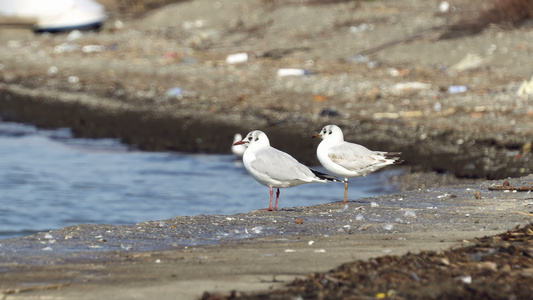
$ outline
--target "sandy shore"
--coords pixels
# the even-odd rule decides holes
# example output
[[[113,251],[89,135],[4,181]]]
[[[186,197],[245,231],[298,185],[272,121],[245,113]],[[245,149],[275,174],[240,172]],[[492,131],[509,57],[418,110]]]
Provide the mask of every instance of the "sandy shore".
[[[261,238],[241,243],[230,243],[218,246],[200,246],[174,251],[109,254],[119,256],[126,261],[109,263],[104,260],[60,265],[26,265],[14,267],[8,264],[13,273],[2,275],[2,292],[5,300],[12,299],[143,299],[149,298],[166,299],[199,299],[204,292],[217,293],[227,293],[233,290],[245,292],[258,291],[266,291],[273,288],[282,288],[297,277],[305,277],[316,272],[326,272],[340,264],[360,259],[364,260],[385,255],[402,255],[408,252],[415,253],[422,250],[444,250],[454,247],[473,244],[473,238],[502,232],[489,230],[483,232],[475,231],[408,233],[346,235],[328,236],[289,236],[285,238]]]
[[[282,287],[298,277],[305,277],[314,272],[325,272],[343,263],[387,255],[401,255],[426,250],[439,251],[476,244],[475,238],[500,233],[531,221],[530,213],[533,203],[529,193],[488,189],[503,183],[490,181],[472,184],[419,190],[351,201],[345,206],[335,203],[306,207],[286,208],[277,212],[258,211],[228,216],[214,216],[178,217],[173,219],[141,223],[136,225],[79,225],[22,238],[16,238],[2,241],[0,248],[2,259],[0,278],[0,290],[6,299],[92,299],[97,298],[120,299],[139,299],[149,297],[161,299],[195,299],[205,292],[260,291]],[[511,180],[510,186],[533,186],[533,176]]]

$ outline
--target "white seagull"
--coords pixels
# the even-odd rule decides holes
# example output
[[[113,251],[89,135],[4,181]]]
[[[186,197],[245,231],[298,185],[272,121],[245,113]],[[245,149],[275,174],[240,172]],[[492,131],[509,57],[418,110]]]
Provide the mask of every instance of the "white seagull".
[[[335,125],[327,125],[317,134],[312,137],[317,138],[323,139],[317,148],[317,158],[325,169],[337,176],[345,178],[345,190],[344,203],[347,203],[348,182],[348,178],[364,176],[379,169],[388,165],[401,163],[400,156],[401,152],[392,152],[374,151],[360,145],[344,141],[344,137],[341,129]]]
[[[242,135],[238,133],[237,132],[234,136],[233,142],[232,145],[231,150],[233,154],[239,157],[242,157],[244,152],[246,149],[246,145],[243,144],[237,145],[234,144],[242,140]]]
[[[290,155],[270,146],[269,140],[266,134],[258,130],[250,132],[242,141],[238,141],[233,145],[246,145],[247,147],[243,156],[243,162],[246,169],[255,180],[264,185],[270,187],[270,204],[267,210],[272,211],[277,211],[280,191],[279,188],[285,188],[307,183],[324,183],[332,181],[343,182],[333,176],[315,171],[300,163]],[[272,206],[273,192],[273,188],[277,188],[276,197],[276,202],[274,208]]]

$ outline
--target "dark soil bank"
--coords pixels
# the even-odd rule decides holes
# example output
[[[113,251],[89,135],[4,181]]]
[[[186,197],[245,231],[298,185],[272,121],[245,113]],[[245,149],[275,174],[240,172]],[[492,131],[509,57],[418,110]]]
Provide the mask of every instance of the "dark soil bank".
[[[316,142],[310,138],[315,128],[319,128],[322,124],[343,124],[350,123],[350,130],[346,132],[347,139],[356,140],[370,148],[391,151],[401,151],[404,164],[412,166],[413,170],[428,171],[449,172],[459,177],[481,178],[485,177],[491,179],[523,176],[531,170],[533,161],[530,153],[524,152],[523,147],[527,137],[508,137],[505,142],[491,135],[463,140],[464,135],[457,132],[441,131],[433,132],[434,136],[421,141],[418,136],[428,134],[422,129],[416,129],[396,123],[385,124],[369,121],[343,120],[338,117],[321,117],[319,127],[304,120],[300,122],[288,122],[258,127],[268,133],[273,143],[289,153],[293,153],[302,161],[309,164],[316,164],[315,154]],[[228,153],[234,132],[246,132],[252,127],[234,117],[215,119],[205,115],[200,116],[192,110],[179,117],[143,109],[116,110],[90,106],[77,101],[62,102],[41,97],[25,96],[5,90],[0,92],[0,111],[3,119],[31,123],[41,127],[70,127],[76,136],[91,138],[117,138],[127,144],[149,151],[175,151],[217,153]]]

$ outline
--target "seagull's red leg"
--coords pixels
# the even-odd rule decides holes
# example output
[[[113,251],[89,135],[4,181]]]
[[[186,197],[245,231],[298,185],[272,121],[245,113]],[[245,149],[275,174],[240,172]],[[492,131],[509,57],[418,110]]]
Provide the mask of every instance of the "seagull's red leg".
[[[276,200],[275,204],[274,211],[277,211],[278,209],[278,204],[280,192],[280,190],[281,189],[277,188],[276,196]]]
[[[270,187],[270,203],[269,208],[259,209],[260,210],[265,210],[272,211],[274,210],[273,208],[273,204],[272,206],[273,202],[273,189],[274,188]],[[277,199],[276,201],[276,211],[277,209]],[[279,194],[279,189],[278,192]]]

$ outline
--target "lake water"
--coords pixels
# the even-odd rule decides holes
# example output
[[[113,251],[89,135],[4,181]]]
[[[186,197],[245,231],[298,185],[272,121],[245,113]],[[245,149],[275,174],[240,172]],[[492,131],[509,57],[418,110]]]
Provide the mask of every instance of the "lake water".
[[[41,130],[29,125],[0,121],[0,238],[11,238],[83,223],[104,224],[134,224],[145,221],[170,219],[177,216],[205,214],[233,214],[269,207],[269,188],[261,185],[248,175],[241,162],[233,155],[191,154],[168,152],[144,152],[135,150],[112,139],[74,139],[69,129]],[[342,200],[344,195],[344,185],[340,183],[308,184],[281,190],[279,207],[305,206]],[[397,188],[388,182],[388,177],[396,171],[383,171],[361,178],[351,179],[349,199],[396,192]],[[229,148],[233,141],[228,141]]]

